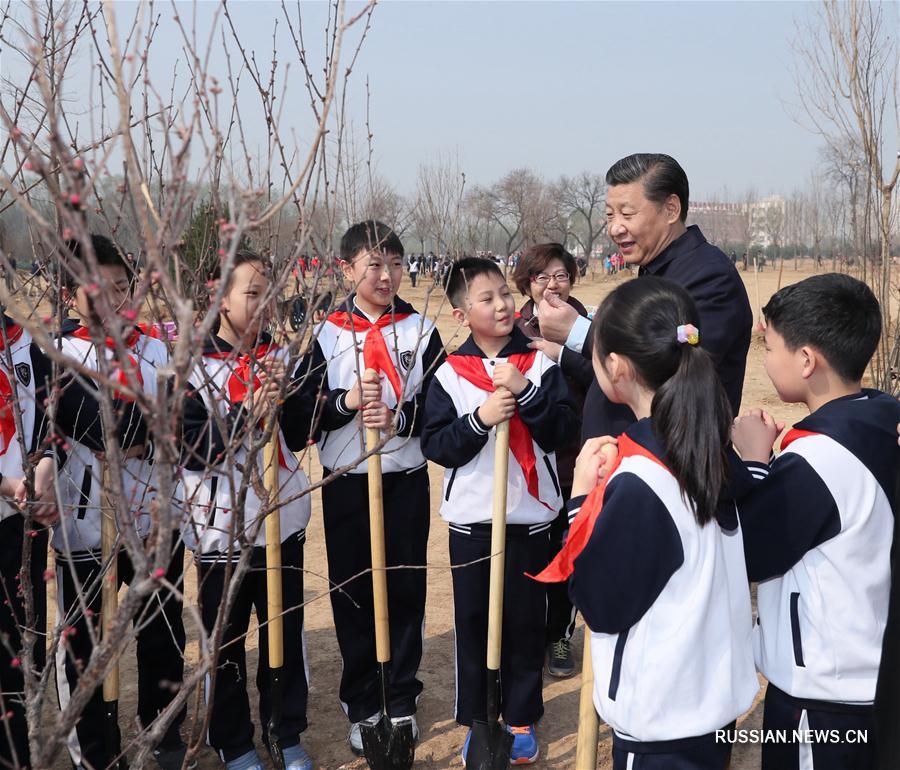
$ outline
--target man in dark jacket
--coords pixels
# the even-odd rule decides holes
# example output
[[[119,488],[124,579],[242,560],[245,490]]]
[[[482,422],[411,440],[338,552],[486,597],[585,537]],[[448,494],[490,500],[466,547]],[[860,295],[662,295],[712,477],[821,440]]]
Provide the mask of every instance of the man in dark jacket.
[[[608,188],[606,210],[609,236],[614,241],[627,264],[639,267],[639,276],[652,275],[666,278],[684,287],[696,303],[700,316],[701,346],[711,354],[735,415],[739,410],[752,324],[752,313],[746,290],[734,266],[724,252],[708,243],[697,226],[686,226],[689,187],[685,172],[672,157],[662,154],[635,154],[622,159],[610,168],[606,176]],[[579,317],[577,311],[549,297],[540,303],[539,312],[543,337],[590,358],[593,343],[589,321]],[[594,380],[590,386],[583,414],[583,439],[604,435],[618,435],[636,419],[626,406],[610,403]]]

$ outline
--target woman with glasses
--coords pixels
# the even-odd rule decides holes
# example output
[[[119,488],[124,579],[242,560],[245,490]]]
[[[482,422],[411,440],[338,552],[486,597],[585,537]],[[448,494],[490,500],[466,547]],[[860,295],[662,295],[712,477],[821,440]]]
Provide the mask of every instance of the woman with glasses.
[[[537,309],[542,298],[551,292],[570,305],[582,316],[587,317],[587,309],[577,300],[569,295],[577,274],[577,264],[572,255],[559,243],[546,243],[533,246],[526,250],[516,264],[511,280],[526,299],[517,316],[517,325],[529,337],[540,341],[533,344],[559,363],[580,413],[589,383],[594,377],[588,360],[551,342],[542,340]],[[566,582],[547,585],[547,668],[552,677],[570,677],[574,672],[574,662],[571,654],[570,641],[575,623],[575,610],[568,598]],[[575,460],[580,449],[580,436],[574,436],[571,445],[557,451],[558,474],[563,499],[568,499],[571,490]],[[566,511],[564,507],[550,528],[551,558],[560,550],[568,525]]]

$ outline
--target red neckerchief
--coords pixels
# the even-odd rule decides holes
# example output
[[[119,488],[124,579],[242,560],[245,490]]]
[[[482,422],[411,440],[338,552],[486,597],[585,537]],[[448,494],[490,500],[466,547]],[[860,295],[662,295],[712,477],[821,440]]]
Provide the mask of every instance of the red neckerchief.
[[[370,368],[386,375],[393,388],[399,404],[401,400],[402,387],[399,375],[391,358],[381,330],[390,325],[395,321],[403,320],[412,314],[408,313],[383,314],[374,324],[364,317],[338,310],[327,317],[328,321],[344,329],[352,329],[358,332],[367,332],[363,347],[363,357],[365,368]]]
[[[133,349],[142,334],[140,328],[133,328],[123,342],[126,348]],[[76,338],[90,342],[93,342],[93,339],[88,328],[84,326],[80,326],[71,334]],[[115,340],[110,337],[106,337],[104,341],[107,348],[111,349],[115,349]]]
[[[784,451],[793,441],[810,436],[821,435],[815,432],[795,428],[791,428],[786,434],[781,444],[781,451]]]
[[[517,411],[509,422],[510,450],[525,475],[529,494],[550,510],[555,510],[539,499],[539,485],[535,453],[530,433]],[[478,388],[493,393],[495,388],[492,380],[485,370],[480,356],[455,354],[447,357],[447,362],[458,375]],[[537,350],[526,354],[513,354],[508,357],[508,361],[524,374],[532,367]]]
[[[618,436],[618,456],[613,466],[607,473],[603,480],[588,494],[575,518],[571,524],[566,542],[562,549],[546,568],[538,574],[530,577],[540,582],[551,583],[566,581],[574,570],[574,562],[588,543],[603,506],[603,499],[607,484],[624,459],[633,456],[642,456],[654,462],[661,467],[666,467],[661,461],[646,449],[631,439],[625,434]]]
[[[4,455],[12,443],[16,433],[16,426],[13,405],[14,400],[12,388],[7,373],[0,368],[0,456]]]
[[[142,323],[138,323],[138,327],[145,336],[157,339],[162,339],[162,330],[158,324]]]
[[[274,343],[269,342],[260,345],[243,355],[238,356],[232,351],[219,351],[203,354],[207,357],[220,360],[233,360],[233,366],[227,384],[228,395],[231,403],[235,404],[243,402],[250,387],[251,371],[256,370],[259,361],[278,348]],[[253,373],[253,387],[254,391],[261,387],[261,382],[258,376]]]
[[[137,378],[137,388],[131,378],[130,373],[123,370],[121,366],[114,362],[111,374],[122,385],[134,390],[143,389],[143,379],[141,369],[137,361],[133,356],[128,355],[129,369],[134,372]],[[134,327],[123,341],[124,346],[133,350],[141,335],[141,331]],[[73,331],[71,336],[89,342],[94,342],[88,327],[80,326]],[[120,400],[131,402],[133,398],[119,391],[114,391],[113,397]],[[106,348],[115,350],[115,340],[107,336],[104,341]]]
[[[16,324],[6,324],[6,343],[0,334],[0,350],[4,350],[7,344],[12,345],[19,340],[23,332],[23,328]]]
[[[0,456],[4,455],[11,444],[16,432],[16,427],[13,406],[14,399],[11,384],[5,371],[0,368]],[[24,329],[16,324],[6,324],[6,343],[12,345],[21,338]],[[0,351],[7,347],[1,334],[0,337]]]
[[[258,362],[272,352],[278,350],[278,346],[271,342],[259,345],[244,355],[236,356],[234,351],[217,351],[203,354],[208,358],[233,361],[233,366],[227,382],[227,388],[229,400],[232,404],[242,403],[250,389],[250,378],[253,371],[253,391],[258,390],[261,386],[261,382],[255,371],[258,366]],[[279,434],[278,447],[278,453],[279,465],[285,469],[289,469],[282,450]]]

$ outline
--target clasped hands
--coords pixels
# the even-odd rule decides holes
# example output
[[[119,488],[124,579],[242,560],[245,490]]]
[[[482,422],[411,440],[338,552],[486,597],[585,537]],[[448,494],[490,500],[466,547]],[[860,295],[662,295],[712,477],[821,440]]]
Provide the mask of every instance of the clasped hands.
[[[393,419],[393,411],[382,400],[382,387],[379,375],[373,371],[366,371],[356,385],[346,391],[344,398],[344,404],[347,409],[359,412],[364,427],[374,429],[385,430],[389,428]]]
[[[495,365],[492,379],[495,389],[478,409],[477,414],[482,423],[488,427],[492,427],[510,419],[514,416],[517,404],[516,398],[528,385],[528,381],[519,369],[509,362],[503,362]]]
[[[776,439],[784,429],[786,423],[776,421],[770,414],[760,409],[753,409],[734,419],[732,431],[732,443],[744,461],[750,461],[768,464],[773,448]]]

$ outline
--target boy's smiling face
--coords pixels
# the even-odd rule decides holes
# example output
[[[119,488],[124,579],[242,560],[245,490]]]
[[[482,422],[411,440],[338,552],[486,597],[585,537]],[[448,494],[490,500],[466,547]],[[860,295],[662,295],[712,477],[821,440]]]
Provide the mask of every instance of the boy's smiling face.
[[[401,282],[403,271],[403,257],[395,253],[386,253],[373,249],[358,252],[351,262],[342,262],[341,267],[345,278],[356,288],[356,303],[360,309],[371,315],[379,315],[392,304]]]
[[[459,322],[468,327],[476,337],[491,338],[501,338],[509,336],[514,326],[515,300],[503,276],[492,272],[476,275],[469,284],[464,307],[455,309],[452,314]]]

